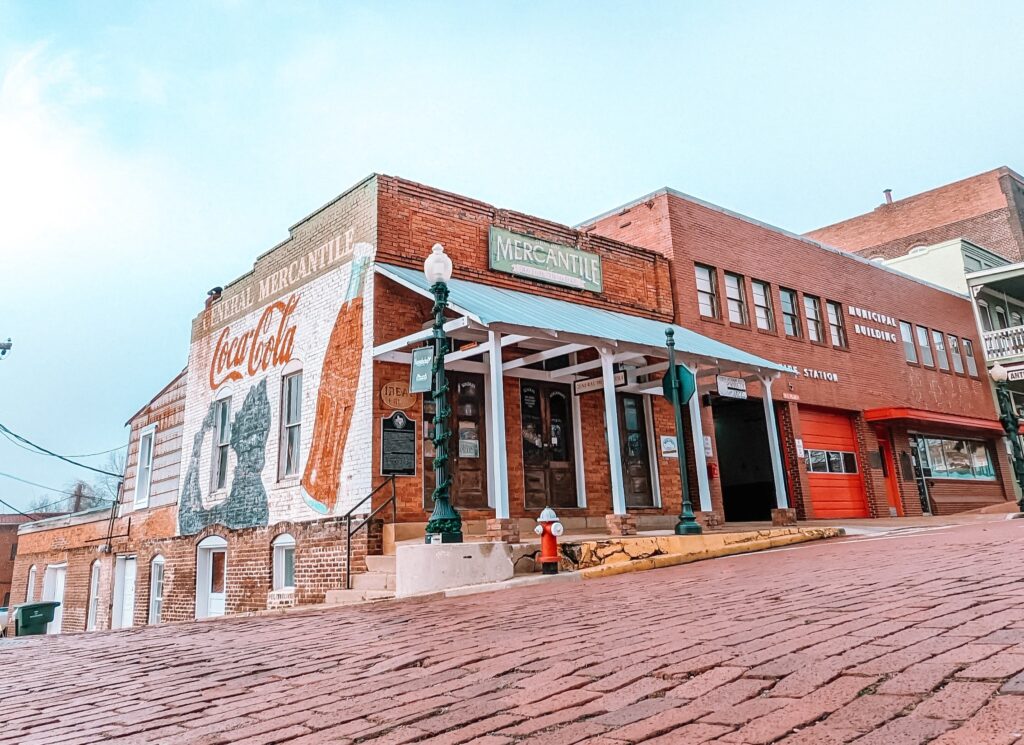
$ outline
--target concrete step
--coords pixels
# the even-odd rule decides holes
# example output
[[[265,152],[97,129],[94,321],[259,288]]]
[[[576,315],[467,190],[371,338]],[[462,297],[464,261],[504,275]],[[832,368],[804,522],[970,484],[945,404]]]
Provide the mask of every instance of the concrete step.
[[[384,556],[376,555],[369,555],[365,557],[368,572],[380,572],[394,574],[396,571],[396,557],[393,555]]]
[[[371,571],[366,573],[354,574],[352,577],[352,587],[355,589],[370,590],[394,590],[396,586],[396,575],[393,573]]]
[[[383,600],[393,598],[395,595],[394,591],[388,590],[356,589],[350,590],[331,590],[327,591],[325,599],[325,604],[332,604],[343,605],[360,603],[370,601]]]

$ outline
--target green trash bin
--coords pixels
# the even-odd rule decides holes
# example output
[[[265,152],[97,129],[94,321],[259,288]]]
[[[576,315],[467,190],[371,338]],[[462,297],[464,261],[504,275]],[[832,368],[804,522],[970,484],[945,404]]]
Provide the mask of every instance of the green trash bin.
[[[17,606],[14,610],[15,618],[15,636],[40,635],[45,634],[47,624],[53,621],[55,610],[61,603],[57,601],[43,601],[45,602],[28,603]]]

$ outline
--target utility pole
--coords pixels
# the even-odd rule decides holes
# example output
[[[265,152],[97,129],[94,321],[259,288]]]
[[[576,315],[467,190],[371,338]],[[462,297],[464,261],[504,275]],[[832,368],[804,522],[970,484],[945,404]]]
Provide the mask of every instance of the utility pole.
[[[85,497],[84,490],[84,485],[82,482],[78,482],[75,486],[73,493],[74,500],[72,512],[76,513],[80,511],[83,497]]]

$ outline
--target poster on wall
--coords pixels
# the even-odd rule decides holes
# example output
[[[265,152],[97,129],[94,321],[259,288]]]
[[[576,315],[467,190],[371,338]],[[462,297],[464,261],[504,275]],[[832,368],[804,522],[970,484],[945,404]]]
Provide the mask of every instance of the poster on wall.
[[[380,471],[381,475],[412,476],[416,475],[416,422],[400,411],[395,411],[388,417],[381,418],[381,458]]]

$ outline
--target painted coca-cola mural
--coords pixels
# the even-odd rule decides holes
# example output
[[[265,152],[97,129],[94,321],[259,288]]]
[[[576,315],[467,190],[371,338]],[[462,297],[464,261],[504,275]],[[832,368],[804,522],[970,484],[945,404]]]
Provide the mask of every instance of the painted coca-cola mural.
[[[295,249],[296,259],[262,277],[258,269],[225,292],[194,324],[187,383],[182,488],[179,504],[179,530],[182,535],[192,535],[215,523],[236,529],[343,513],[369,492],[371,479],[372,355],[372,304],[363,301],[372,290],[373,246],[349,229],[305,250]],[[283,454],[298,437],[298,467]],[[291,378],[289,399],[283,392],[285,380]]]

